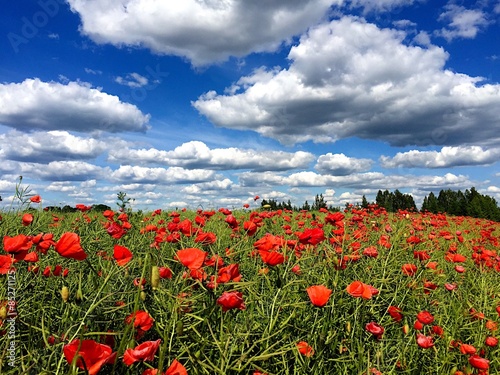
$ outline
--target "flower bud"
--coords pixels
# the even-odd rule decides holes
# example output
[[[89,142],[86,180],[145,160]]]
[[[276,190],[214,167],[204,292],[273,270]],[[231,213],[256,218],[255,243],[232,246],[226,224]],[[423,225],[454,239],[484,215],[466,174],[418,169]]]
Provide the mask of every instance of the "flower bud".
[[[151,283],[153,290],[154,290],[158,289],[160,281],[159,269],[158,266],[152,266],[151,275]]]
[[[69,298],[69,290],[67,286],[63,286],[60,292],[61,294],[62,300],[65,302],[67,302]]]
[[[0,307],[0,320],[5,320],[7,317],[7,309],[6,305],[4,305]]]

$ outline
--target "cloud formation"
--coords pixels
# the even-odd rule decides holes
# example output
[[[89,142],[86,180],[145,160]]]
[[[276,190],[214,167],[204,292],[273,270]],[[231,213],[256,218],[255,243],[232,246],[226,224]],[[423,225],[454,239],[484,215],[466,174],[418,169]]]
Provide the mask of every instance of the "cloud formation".
[[[259,69],[252,76],[243,77],[224,95],[210,91],[201,96],[192,105],[218,127],[255,131],[264,136],[276,139],[285,144],[294,144],[311,140],[315,142],[330,142],[355,136],[366,139],[385,141],[394,146],[417,145],[500,144],[500,135],[497,130],[497,122],[500,115],[500,84],[481,84],[481,78],[455,73],[444,68],[449,55],[442,48],[431,45],[427,48],[403,44],[406,34],[400,30],[380,28],[359,18],[345,17],[310,29],[291,50],[288,57],[291,62],[290,67],[283,69]]]
[[[260,151],[249,149],[240,149],[235,147],[210,149],[205,143],[198,141],[191,141],[183,144],[170,151],[160,150],[152,148],[148,149],[139,149],[117,148],[109,151],[109,161],[124,164],[156,164],[183,167],[189,169],[197,169],[206,168],[216,170],[225,170],[248,169],[258,171],[271,170],[276,171],[307,167],[315,159],[314,155],[308,152],[299,151],[292,153],[280,151]]]
[[[380,156],[380,164],[385,168],[447,168],[463,166],[482,165],[489,165],[498,161],[500,156],[500,149],[496,148],[486,150],[479,146],[460,146],[456,147],[444,147],[439,151],[425,151],[413,150],[401,153],[397,153],[394,157]]]
[[[227,0],[185,0],[181,1],[125,0],[112,1],[94,0],[68,0],[71,10],[79,15],[81,20],[80,31],[97,43],[108,43],[117,46],[128,46],[145,47],[156,53],[185,57],[195,65],[203,65],[227,59],[231,56],[242,57],[254,52],[273,52],[285,41],[301,33],[324,17],[330,6],[341,3],[341,0],[259,0],[249,1]]]
[[[143,113],[134,105],[123,102],[116,96],[107,94],[82,82],[71,82],[64,84],[53,82],[43,82],[39,78],[27,79],[20,83],[0,83],[0,124],[22,131],[41,130],[62,130],[83,132],[104,131],[114,133],[130,131],[135,132],[145,132],[149,127],[149,115]]]

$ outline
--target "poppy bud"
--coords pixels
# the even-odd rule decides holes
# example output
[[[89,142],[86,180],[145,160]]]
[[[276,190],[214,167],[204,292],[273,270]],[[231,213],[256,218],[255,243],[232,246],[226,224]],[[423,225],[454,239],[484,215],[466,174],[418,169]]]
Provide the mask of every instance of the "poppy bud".
[[[147,296],[146,293],[147,292],[141,291],[140,296],[141,300],[144,301],[145,301]]]
[[[180,336],[183,334],[183,322],[179,320],[178,322],[177,320],[176,327],[176,333],[179,337]]]
[[[351,331],[351,322],[349,321],[347,321],[346,326],[346,330],[349,334]]]
[[[82,301],[83,299],[83,294],[81,288],[82,287],[79,287],[76,293],[75,300],[78,303]]]
[[[0,309],[0,320],[5,320],[7,317],[7,308],[4,304]]]
[[[152,266],[151,275],[151,283],[153,290],[156,290],[158,288],[160,281],[159,269],[158,266]]]
[[[67,302],[69,298],[69,290],[67,286],[63,286],[60,292],[61,294],[62,300],[65,302]]]

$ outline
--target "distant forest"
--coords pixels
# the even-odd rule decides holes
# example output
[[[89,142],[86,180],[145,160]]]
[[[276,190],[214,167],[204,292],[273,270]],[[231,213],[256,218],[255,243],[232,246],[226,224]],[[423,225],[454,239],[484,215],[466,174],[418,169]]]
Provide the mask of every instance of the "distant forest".
[[[500,209],[496,201],[493,197],[481,194],[473,187],[464,191],[441,190],[437,196],[432,192],[425,196],[420,210],[421,212],[442,213],[458,216],[467,216],[486,219],[500,222]],[[389,212],[394,212],[401,210],[418,211],[413,198],[410,194],[404,194],[397,190],[393,192],[379,190],[376,197],[376,201],[371,203],[367,201],[366,197],[363,195],[361,204],[357,205],[367,209],[371,204],[375,204],[380,207],[384,208]],[[322,208],[332,210],[340,210],[340,207],[329,206],[327,201],[325,201],[323,195],[320,194],[315,196],[315,201],[310,204],[306,201],[301,207],[292,206],[291,202],[278,202],[272,199],[268,200],[262,200],[261,206],[271,209],[308,210],[318,210]],[[346,207],[351,206],[346,203]]]

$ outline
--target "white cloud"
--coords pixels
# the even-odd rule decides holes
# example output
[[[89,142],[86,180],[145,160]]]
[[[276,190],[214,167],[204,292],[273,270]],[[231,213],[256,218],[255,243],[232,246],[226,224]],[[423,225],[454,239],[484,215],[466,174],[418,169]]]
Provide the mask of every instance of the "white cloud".
[[[466,9],[465,7],[450,3],[445,6],[445,11],[439,16],[439,20],[448,22],[448,26],[436,32],[437,35],[441,36],[450,41],[456,38],[462,38],[473,39],[483,29],[491,23],[488,19],[487,15],[484,11],[477,9]]]
[[[299,151],[292,153],[280,151],[261,151],[249,149],[241,149],[233,147],[211,149],[202,142],[198,141],[191,141],[183,144],[170,151],[159,150],[153,148],[136,150],[124,148],[116,148],[109,151],[109,161],[124,164],[157,164],[174,166],[178,166],[190,169],[195,169],[206,168],[217,170],[252,169],[256,171],[275,170],[273,171],[288,170],[298,168],[307,168],[310,162],[314,161],[314,155],[307,152]]]
[[[317,163],[314,168],[320,172],[325,174],[340,175],[348,175],[354,173],[360,172],[364,172],[370,169],[373,163],[373,161],[369,159],[364,159],[354,158],[348,157],[342,153],[338,154],[326,153],[328,154],[322,155],[318,158]]]
[[[137,73],[128,73],[125,78],[120,76],[115,77],[115,81],[119,84],[127,86],[131,88],[137,88],[142,87],[148,84],[148,79],[145,77]]]
[[[100,179],[105,178],[110,171],[109,167],[103,167],[80,161],[54,161],[47,164],[20,162],[21,175],[26,175],[32,178],[38,178],[47,181],[85,181],[91,179]]]
[[[79,14],[81,21],[80,31],[98,43],[109,43],[119,47],[124,45],[149,48],[155,53],[181,56],[187,58],[196,66],[224,60],[231,56],[241,57],[253,52],[274,51],[285,41],[302,32],[325,16],[330,6],[342,0],[278,0],[274,1],[260,0],[249,1],[227,0],[222,1],[202,0],[165,1],[143,0],[130,1],[126,0],[109,1],[103,0],[68,0],[72,11]]]
[[[415,3],[422,2],[426,0],[350,0],[351,7],[357,8],[358,7],[363,8],[365,13],[376,11],[377,12],[384,12],[388,11],[404,6],[409,6]]]
[[[115,181],[120,182],[160,183],[171,184],[177,184],[197,182],[203,182],[213,180],[216,176],[214,171],[197,169],[193,170],[188,170],[180,167],[160,168],[151,168],[136,166],[122,166],[110,173],[110,178]]]
[[[354,136],[362,138],[385,141],[393,145],[421,145],[494,144],[500,141],[497,124],[500,113],[500,84],[480,84],[481,78],[454,73],[444,68],[449,55],[441,48],[432,45],[427,48],[402,44],[406,34],[400,30],[382,29],[361,19],[345,17],[310,29],[291,50],[288,56],[291,62],[289,68],[279,70],[273,69],[264,74],[260,68],[256,74],[240,79],[231,90],[232,94],[220,95],[212,91],[201,96],[192,104],[215,125],[228,128],[255,131],[264,136],[274,138],[285,144],[292,144],[311,140],[315,142],[329,142]]]
[[[11,131],[0,135],[0,158],[21,161],[31,161],[41,163],[60,160],[93,159],[103,153],[107,147],[107,142],[102,141],[92,138],[86,138],[75,136],[65,131],[32,132],[28,134],[17,131]]]
[[[41,130],[61,130],[85,132],[91,132],[96,130],[116,133],[126,131],[144,132],[149,128],[148,123],[150,116],[144,114],[134,105],[120,101],[117,96],[110,95],[81,82],[71,82],[64,84],[53,82],[43,82],[39,78],[25,80],[20,83],[0,83],[0,124],[8,126],[22,131]]]
[[[486,150],[479,146],[458,146],[456,147],[444,147],[439,151],[425,151],[413,150],[402,153],[397,153],[394,157],[382,156],[380,158],[381,165],[386,168],[448,168],[460,166],[481,165],[489,165],[498,161],[500,156],[500,148]]]

